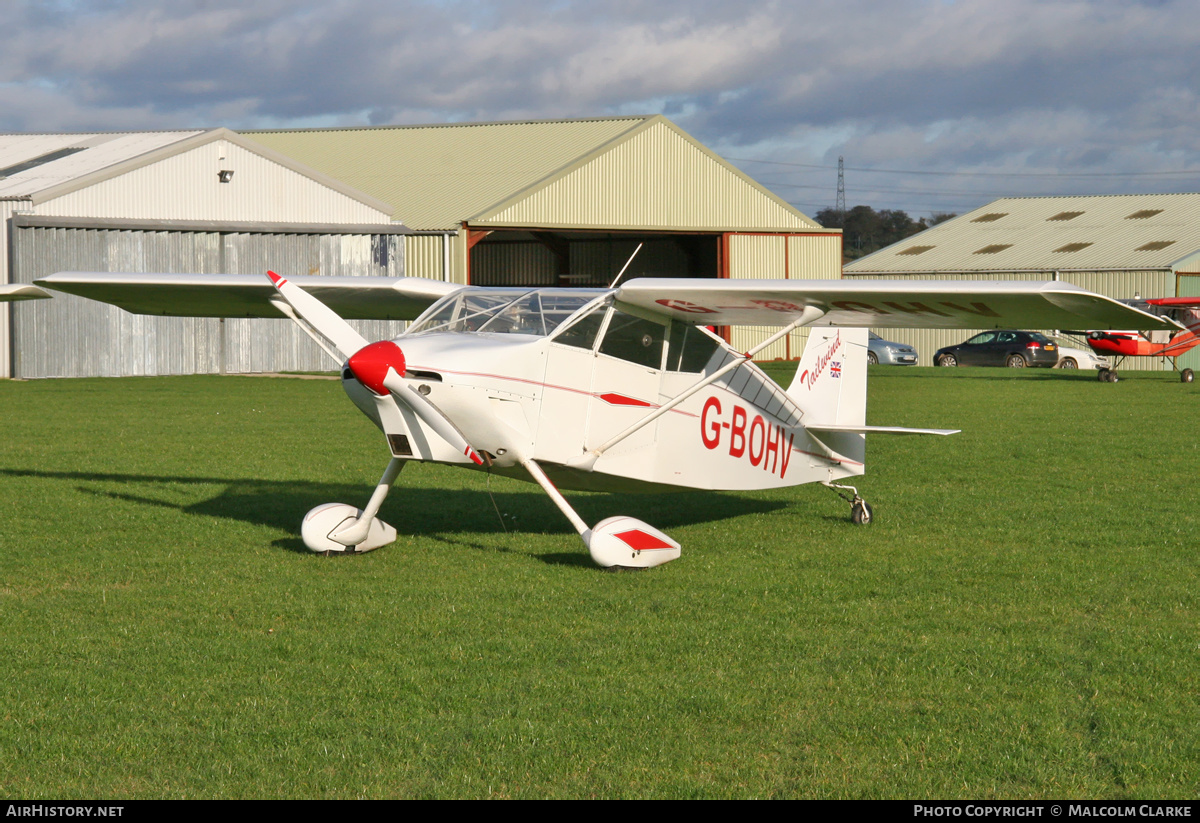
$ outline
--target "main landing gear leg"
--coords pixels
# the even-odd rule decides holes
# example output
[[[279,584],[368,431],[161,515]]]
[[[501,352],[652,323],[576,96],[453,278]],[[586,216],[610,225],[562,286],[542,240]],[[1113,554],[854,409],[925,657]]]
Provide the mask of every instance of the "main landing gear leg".
[[[590,528],[547,477],[539,465],[530,459],[522,459],[521,463],[576,529],[596,564],[605,568],[651,568],[678,558],[681,552],[680,545],[662,532],[635,518],[622,516],[610,517]]]
[[[376,517],[393,483],[407,461],[392,457],[364,510],[359,510],[347,504],[335,503],[324,504],[313,509],[305,516],[301,532],[305,544],[310,550],[328,555],[363,553],[387,544],[396,539],[396,529]]]
[[[825,486],[833,490],[837,495],[851,504],[851,521],[857,525],[869,525],[873,519],[873,509],[867,502],[860,497],[855,487],[831,482],[822,482]],[[850,491],[852,496],[843,492]]]

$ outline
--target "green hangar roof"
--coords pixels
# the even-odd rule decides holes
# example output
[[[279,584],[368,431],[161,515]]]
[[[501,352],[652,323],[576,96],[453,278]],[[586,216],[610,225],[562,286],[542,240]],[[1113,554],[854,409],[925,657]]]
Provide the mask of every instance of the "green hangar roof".
[[[845,274],[923,274],[979,272],[1145,270],[1177,269],[1200,250],[1200,193],[1004,198],[941,224],[846,265]]]
[[[251,139],[393,206],[393,218],[416,230],[454,230],[463,226],[635,229],[665,231],[826,231],[692,138],[661,115],[574,120],[242,132]]]

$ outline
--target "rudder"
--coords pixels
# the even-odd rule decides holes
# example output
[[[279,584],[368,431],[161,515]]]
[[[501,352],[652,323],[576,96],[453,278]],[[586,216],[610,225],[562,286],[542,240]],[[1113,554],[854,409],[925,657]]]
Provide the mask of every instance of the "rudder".
[[[805,424],[820,423],[856,426],[865,425],[868,329],[855,328],[811,327],[808,341],[794,378],[787,390],[788,395],[805,411]]]

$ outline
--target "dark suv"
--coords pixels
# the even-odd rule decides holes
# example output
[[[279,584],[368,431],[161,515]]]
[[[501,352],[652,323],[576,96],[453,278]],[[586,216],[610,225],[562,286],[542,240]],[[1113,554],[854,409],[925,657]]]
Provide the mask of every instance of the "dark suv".
[[[1058,363],[1058,348],[1053,340],[1037,332],[999,330],[979,333],[962,344],[939,349],[934,356],[934,363],[939,366],[997,366],[1020,367],[1032,366],[1053,367]]]

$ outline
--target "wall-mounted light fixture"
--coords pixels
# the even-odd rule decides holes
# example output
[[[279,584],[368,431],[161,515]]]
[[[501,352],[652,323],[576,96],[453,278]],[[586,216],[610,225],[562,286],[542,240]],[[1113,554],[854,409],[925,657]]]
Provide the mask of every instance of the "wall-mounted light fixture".
[[[220,170],[218,173],[218,178],[220,183],[230,183],[234,174],[234,170]]]

